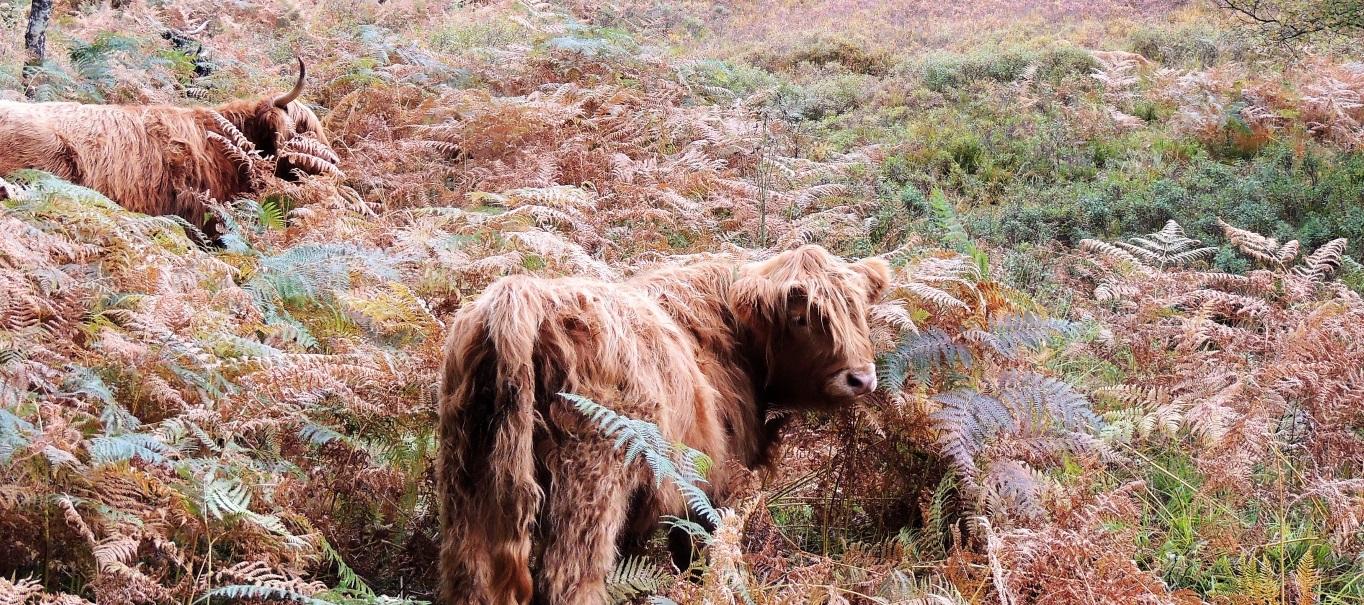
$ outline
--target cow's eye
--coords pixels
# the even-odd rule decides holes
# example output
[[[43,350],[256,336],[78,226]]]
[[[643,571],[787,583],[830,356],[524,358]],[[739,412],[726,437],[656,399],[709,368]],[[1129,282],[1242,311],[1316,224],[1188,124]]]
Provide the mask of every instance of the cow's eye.
[[[808,326],[809,322],[807,315],[796,315],[793,319],[796,326],[804,328]]]

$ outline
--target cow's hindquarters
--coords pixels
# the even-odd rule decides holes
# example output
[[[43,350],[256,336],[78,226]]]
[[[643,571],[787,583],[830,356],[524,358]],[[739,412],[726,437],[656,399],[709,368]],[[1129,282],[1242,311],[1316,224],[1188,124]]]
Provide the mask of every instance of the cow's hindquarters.
[[[575,279],[545,280],[518,275],[497,281],[452,320],[441,398],[441,482],[443,511],[442,582],[448,603],[524,603],[523,598],[555,605],[595,605],[606,600],[605,579],[617,559],[617,544],[631,515],[631,499],[638,489],[650,490],[646,506],[635,515],[686,514],[685,500],[673,489],[659,489],[642,463],[625,464],[625,452],[616,447],[617,434],[581,412],[559,393],[580,394],[624,416],[653,423],[667,441],[691,444],[721,464],[729,460],[722,415],[714,408],[717,394],[699,367],[696,341],[642,290]],[[527,568],[532,530],[538,530],[543,549],[532,581]],[[535,585],[533,598],[525,582]]]

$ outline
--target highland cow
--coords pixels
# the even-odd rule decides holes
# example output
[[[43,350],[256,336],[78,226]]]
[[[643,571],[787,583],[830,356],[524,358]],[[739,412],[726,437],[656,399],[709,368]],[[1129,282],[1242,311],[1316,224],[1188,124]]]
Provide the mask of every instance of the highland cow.
[[[561,605],[600,604],[606,601],[605,579],[617,559],[618,546],[642,528],[653,530],[662,514],[684,515],[688,510],[676,490],[658,487],[641,464],[625,465],[620,450],[558,393],[569,392],[588,397],[622,414],[655,423],[667,439],[694,447],[714,459],[706,490],[718,505],[727,502],[733,469],[762,467],[770,462],[780,422],[774,412],[846,405],[876,387],[867,311],[889,284],[889,270],[879,258],[848,263],[813,244],[749,264],[710,261],[647,273],[622,284],[571,278],[551,280],[518,275],[500,280],[458,313],[451,324],[440,393],[441,591],[445,604],[510,605],[534,602]],[[531,566],[533,537],[541,546],[534,571]]]
[[[95,189],[127,209],[148,214],[181,216],[192,224],[211,231],[207,200],[226,201],[259,188],[258,159],[272,166],[276,176],[293,181],[301,174],[339,173],[338,163],[316,114],[297,100],[303,90],[307,70],[300,58],[298,81],[290,92],[265,98],[233,101],[215,108],[152,105],[95,105],[72,103],[28,103],[0,101],[0,177],[22,167],[43,170],[75,183]]]

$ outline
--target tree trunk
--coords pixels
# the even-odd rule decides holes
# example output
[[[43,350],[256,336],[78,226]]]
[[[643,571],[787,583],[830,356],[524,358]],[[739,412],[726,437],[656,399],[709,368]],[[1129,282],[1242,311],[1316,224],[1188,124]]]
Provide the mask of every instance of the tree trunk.
[[[33,74],[45,62],[46,44],[46,32],[53,9],[53,0],[32,0],[25,37],[25,47],[27,54],[24,70],[25,89],[27,95],[32,97],[34,90],[30,83]]]

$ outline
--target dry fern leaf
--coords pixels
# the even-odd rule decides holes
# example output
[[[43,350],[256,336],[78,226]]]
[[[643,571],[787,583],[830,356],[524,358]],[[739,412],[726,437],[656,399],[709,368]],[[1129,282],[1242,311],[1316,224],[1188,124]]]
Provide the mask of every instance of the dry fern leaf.
[[[1107,282],[1107,281],[1096,286],[1093,292],[1093,296],[1096,301],[1104,302],[1109,301],[1121,301],[1136,298],[1140,293],[1140,289],[1133,285],[1119,282]]]
[[[1140,266],[1146,266],[1143,262],[1137,259],[1134,255],[1123,249],[1103,241],[1091,239],[1083,239],[1080,243],[1080,248],[1085,251],[1108,257],[1118,261],[1131,263]]]
[[[1091,394],[1095,397],[1117,402],[1127,405],[1158,405],[1170,401],[1170,392],[1165,387],[1148,387],[1133,385],[1116,385],[1095,389]]]
[[[70,497],[62,496],[55,501],[62,510],[64,519],[69,528],[75,532],[93,546],[97,541],[93,532],[77,510],[74,503]]]
[[[255,146],[239,129],[223,116],[217,112],[209,110],[209,113],[218,128],[221,132],[221,134],[209,131],[210,135],[218,134],[233,145],[245,152],[252,152],[256,150]]]
[[[0,178],[0,200],[11,199],[18,199],[23,196],[26,191],[25,189]]]
[[[1233,226],[1218,218],[1217,222],[1232,245],[1248,256],[1265,264],[1281,268],[1297,256],[1299,248],[1298,241],[1294,240],[1282,245],[1274,238],[1267,237],[1251,231]]]
[[[450,157],[457,157],[462,153],[462,149],[458,144],[436,140],[412,140],[402,142],[403,146],[411,149],[432,151],[438,154]]]
[[[24,578],[13,582],[0,575],[0,605],[23,605],[35,597],[41,595],[43,591],[42,583],[32,578]]]
[[[141,540],[125,536],[115,536],[105,540],[94,547],[93,554],[98,565],[101,570],[107,570],[117,565],[130,565],[136,557],[138,548]]]
[[[244,169],[250,169],[260,158],[251,151],[243,148],[235,144],[226,136],[213,132],[208,132],[206,136],[210,142],[217,143],[219,147],[235,164]]]
[[[1310,255],[1303,259],[1303,263],[1294,269],[1294,273],[1316,281],[1322,281],[1328,278],[1338,271],[1343,261],[1348,244],[1348,240],[1344,238],[1338,238],[1320,247]]]
[[[1280,247],[1277,257],[1276,257],[1280,264],[1286,264],[1294,259],[1298,256],[1300,249],[1300,244],[1298,240],[1292,240]]]
[[[340,165],[340,159],[331,148],[317,140],[310,137],[302,136],[298,136],[286,142],[282,149],[286,152],[304,154],[314,156],[334,165]]]
[[[1314,605],[1317,601],[1318,594],[1322,581],[1322,572],[1316,565],[1314,553],[1309,548],[1298,563],[1294,578],[1294,582],[1298,597],[1297,604],[1302,605]]]
[[[339,177],[344,176],[344,173],[334,164],[314,155],[301,153],[285,152],[280,157],[301,168],[311,174],[326,174]]]

